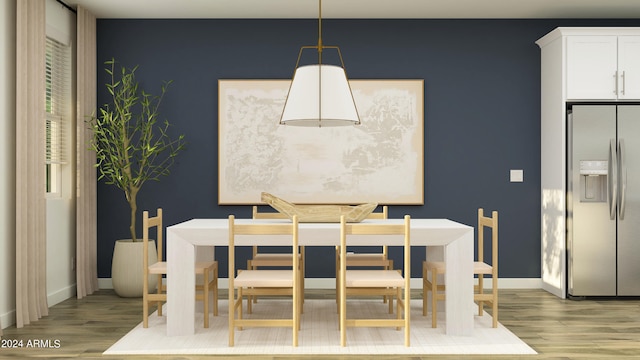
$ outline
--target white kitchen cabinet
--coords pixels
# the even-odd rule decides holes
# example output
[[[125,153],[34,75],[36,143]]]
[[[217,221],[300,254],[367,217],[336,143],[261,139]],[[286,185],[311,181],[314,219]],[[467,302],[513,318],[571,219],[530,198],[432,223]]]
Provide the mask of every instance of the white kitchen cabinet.
[[[566,64],[567,86],[567,98],[578,100],[609,100],[640,99],[640,36],[592,35],[567,35],[566,40]]]
[[[541,272],[542,288],[562,298],[566,297],[566,230],[566,140],[566,115],[567,103],[602,101],[616,103],[640,100],[640,27],[627,27],[557,28],[535,42],[541,47],[541,237]]]
[[[640,36],[618,36],[618,71],[620,78],[618,85],[619,85],[619,91],[618,98],[633,100],[640,99]]]
[[[572,99],[617,99],[617,36],[568,36],[566,40],[566,54],[567,98]]]

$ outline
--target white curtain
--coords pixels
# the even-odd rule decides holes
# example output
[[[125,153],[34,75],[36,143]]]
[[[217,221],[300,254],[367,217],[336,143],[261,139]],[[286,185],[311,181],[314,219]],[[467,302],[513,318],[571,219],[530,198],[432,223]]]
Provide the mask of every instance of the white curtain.
[[[98,290],[97,265],[97,197],[96,193],[97,179],[95,164],[96,156],[94,152],[89,150],[89,141],[92,134],[86,122],[88,116],[93,114],[96,110],[96,17],[83,7],[78,6],[77,11],[77,117],[76,123],[77,149],[77,160],[76,169],[77,179],[76,214],[77,298],[82,298]]]
[[[21,0],[17,2],[16,35],[16,261],[16,326],[19,328],[48,314],[46,283],[46,255],[45,150],[45,43],[46,39],[45,26],[45,0]]]

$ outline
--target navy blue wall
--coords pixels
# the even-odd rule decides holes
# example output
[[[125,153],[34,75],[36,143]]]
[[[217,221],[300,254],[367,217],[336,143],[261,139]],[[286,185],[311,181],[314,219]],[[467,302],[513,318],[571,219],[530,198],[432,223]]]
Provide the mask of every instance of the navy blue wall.
[[[477,207],[500,211],[500,276],[507,278],[540,278],[540,52],[535,41],[558,26],[640,26],[640,21],[498,20],[323,20],[323,40],[326,45],[340,45],[350,79],[425,79],[425,204],[421,206],[391,206],[390,217],[404,216],[448,218],[475,226]],[[171,132],[185,134],[189,148],[179,156],[170,176],[145,185],[139,195],[138,209],[163,208],[165,226],[198,217],[251,217],[250,206],[218,206],[217,201],[217,83],[219,79],[290,79],[300,45],[315,45],[317,38],[317,20],[112,20],[100,19],[98,23],[98,105],[109,101],[103,85],[107,82],[103,62],[113,57],[127,67],[140,65],[137,75],[143,88],[157,94],[162,80],[174,80],[161,108],[161,115],[173,124]],[[109,277],[114,240],[128,237],[128,206],[121,191],[101,182],[98,186],[98,277]],[[334,251],[330,248],[309,249],[307,273],[310,277],[333,277]],[[412,276],[419,276],[424,251],[414,251]],[[509,169],[524,169],[524,183],[509,183]],[[217,251],[216,256],[221,262],[221,276],[226,277],[226,251]],[[392,252],[397,265],[401,264],[401,254]]]

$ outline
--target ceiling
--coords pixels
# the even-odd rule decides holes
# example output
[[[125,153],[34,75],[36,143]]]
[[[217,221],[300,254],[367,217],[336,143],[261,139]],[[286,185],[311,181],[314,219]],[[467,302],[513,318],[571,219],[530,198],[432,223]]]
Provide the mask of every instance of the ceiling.
[[[525,18],[640,18],[640,6],[637,0],[323,0],[322,5],[322,18],[474,18],[478,19],[487,18],[497,19],[502,18],[518,19]],[[318,18],[318,1],[314,0],[60,0],[74,8],[79,4],[88,9],[99,18]]]

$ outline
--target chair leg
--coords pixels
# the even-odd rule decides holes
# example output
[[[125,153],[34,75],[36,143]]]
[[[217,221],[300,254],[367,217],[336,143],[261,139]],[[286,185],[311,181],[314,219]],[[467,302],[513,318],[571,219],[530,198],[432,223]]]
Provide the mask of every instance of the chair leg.
[[[204,328],[208,328],[209,326],[209,272],[208,270],[203,272],[203,280],[204,278],[203,285],[203,299],[204,305],[203,303],[204,313]]]
[[[162,275],[158,274],[160,275],[157,275],[157,293],[160,294],[162,293]],[[158,301],[157,304],[157,306],[158,316],[162,316],[162,302]]]
[[[342,288],[340,284],[339,285],[340,280],[339,277],[335,277],[338,284],[336,290],[336,296],[338,320],[338,329],[340,330],[342,325],[341,318],[341,305],[342,307],[341,298],[341,294]]]
[[[250,259],[248,260],[247,261],[247,270],[253,270],[252,260]],[[254,296],[248,295],[248,301],[253,301],[253,303],[257,303],[257,296]]]
[[[304,313],[304,276],[303,271],[301,271],[299,277],[299,300],[300,306],[299,310],[300,314]]]
[[[253,295],[248,294],[247,297],[247,312],[248,314],[252,314],[252,297],[254,302],[258,301],[257,300],[255,295],[251,296]],[[240,313],[242,313],[243,304],[242,306],[243,298],[243,294],[242,287],[238,287],[237,292],[238,290],[238,300],[240,303]],[[242,269],[238,269],[238,274],[239,274],[243,271]],[[241,316],[239,316],[240,320]]]
[[[478,277],[478,293],[482,295],[484,293],[483,278],[483,274],[479,274]],[[483,314],[484,301],[480,300],[478,302],[478,316],[482,316]]]
[[[235,289],[229,287],[228,296],[228,309],[229,307],[228,314],[228,331],[229,339],[228,344],[230,347],[234,346],[235,322]]]
[[[411,306],[410,302],[411,298],[410,293],[410,289],[404,289],[404,295],[405,295],[403,304],[404,316],[405,339],[405,347],[410,347],[410,312]]]
[[[237,315],[237,319],[242,321],[243,317],[243,294],[242,287],[237,288],[237,296],[238,300],[237,300],[239,305],[237,309],[238,314]],[[251,301],[247,301],[249,308],[251,305]],[[243,330],[243,328],[238,326],[238,330]]]
[[[346,347],[346,291],[341,281],[340,288],[340,299],[339,316],[339,320],[340,318],[339,324],[341,340],[341,347]]]
[[[432,269],[432,278],[431,282],[432,286],[431,288],[432,298],[432,328],[437,328],[437,290],[438,292],[437,285],[437,279],[438,273],[436,269]]]
[[[301,315],[303,312],[303,306],[304,302],[302,297],[303,295],[301,294],[298,298],[299,310],[297,316],[296,323],[296,327],[298,330],[298,332],[301,328]]]
[[[145,290],[145,292],[143,295],[143,326],[144,328],[148,328],[148,317],[149,305],[147,297],[148,296]]]
[[[338,248],[336,245],[335,250],[335,284],[336,304],[336,308],[339,314],[340,307],[339,292],[339,268],[340,270]]]
[[[427,293],[428,293],[426,284],[427,274],[428,276],[427,271],[425,266],[423,262],[422,280],[423,278],[422,287],[422,315],[426,317],[427,309]]]
[[[492,277],[493,285],[493,293],[492,308],[493,324],[493,328],[497,328],[498,322],[498,292],[497,277],[493,278]]]
[[[392,314],[393,312],[393,296],[383,295],[383,303],[385,303],[389,302],[389,314]],[[390,270],[393,269],[393,265],[392,267],[393,261],[388,259],[387,266],[383,268],[386,270]]]
[[[387,265],[385,269],[388,270],[393,270],[394,266],[393,265],[393,260],[387,259]],[[386,295],[384,296],[383,297],[383,303],[385,303],[393,297],[391,297]],[[392,309],[392,305],[391,304],[390,309]]]
[[[214,316],[218,316],[218,268],[217,263],[214,269],[213,289],[214,303]]]
[[[401,304],[403,303],[402,296],[402,288],[398,287],[396,290],[396,306],[397,318],[398,320],[402,319],[402,308]],[[397,326],[396,330],[400,331],[401,327],[398,327]]]
[[[298,291],[292,289],[292,295],[293,299],[292,304],[293,309],[292,312],[292,333],[293,337],[292,342],[293,347],[297,347],[298,345],[299,316],[300,312],[301,299],[299,298],[300,294],[299,288]],[[293,281],[300,283],[300,278],[299,277]]]

